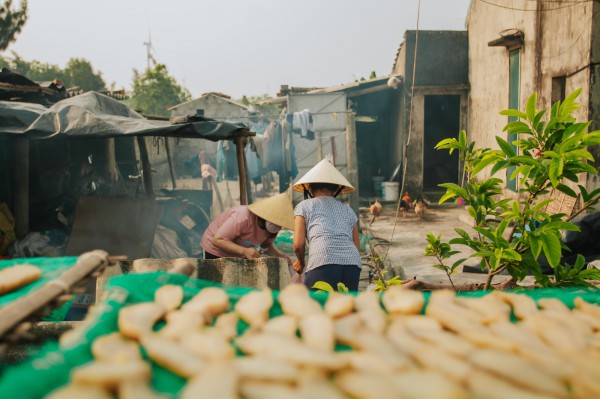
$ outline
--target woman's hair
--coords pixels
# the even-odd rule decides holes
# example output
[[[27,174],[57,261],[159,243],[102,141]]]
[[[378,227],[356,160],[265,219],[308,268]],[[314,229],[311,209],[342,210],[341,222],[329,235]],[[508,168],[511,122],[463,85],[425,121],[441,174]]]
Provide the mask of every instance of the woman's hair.
[[[316,191],[324,190],[328,191],[332,193],[336,193],[339,189],[339,185],[328,183],[310,183],[310,188],[313,193]]]

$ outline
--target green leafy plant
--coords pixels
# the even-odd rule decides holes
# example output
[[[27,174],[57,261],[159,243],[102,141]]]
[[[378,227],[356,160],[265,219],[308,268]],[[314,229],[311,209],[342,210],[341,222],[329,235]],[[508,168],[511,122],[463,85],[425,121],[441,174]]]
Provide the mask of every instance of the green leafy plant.
[[[484,288],[489,288],[494,276],[505,270],[514,278],[520,281],[531,272],[539,285],[548,286],[598,277],[596,273],[587,273],[578,266],[560,265],[563,245],[560,240],[562,230],[577,231],[578,227],[568,221],[573,217],[596,204],[600,198],[600,188],[589,193],[581,184],[574,188],[583,173],[598,174],[598,169],[592,165],[594,158],[586,147],[600,144],[600,131],[588,132],[589,122],[577,122],[572,113],[578,109],[577,97],[581,89],[572,93],[562,102],[557,102],[551,107],[549,120],[542,120],[547,110],[536,110],[537,95],[533,94],[528,100],[525,113],[515,109],[503,110],[500,114],[516,119],[503,127],[509,136],[518,138],[510,143],[497,135],[495,139],[500,149],[476,148],[474,142],[468,142],[465,131],[460,131],[458,138],[446,139],[437,144],[436,148],[457,151],[464,165],[465,179],[463,186],[452,183],[440,184],[446,191],[439,203],[458,197],[463,198],[468,205],[467,211],[474,221],[475,236],[471,237],[464,229],[455,228],[460,237],[450,240],[446,245],[430,240],[428,247],[433,257],[456,252],[451,250],[455,244],[470,247],[475,253],[461,261],[471,258],[479,258],[481,268],[489,274]],[[566,215],[546,213],[546,206],[554,200],[545,197],[553,188],[571,197],[580,197],[582,202],[580,211],[565,220]],[[502,198],[504,180],[492,176],[507,169],[512,171],[508,179],[517,179],[517,190],[514,198]],[[555,272],[554,281],[543,275],[538,260],[542,252]],[[490,178],[476,179],[477,175],[490,167]],[[449,275],[455,270],[440,263],[434,267],[442,268]]]
[[[456,254],[460,253],[460,251],[453,251],[451,245],[441,241],[441,234],[436,237],[436,236],[431,233],[427,233],[427,240],[428,244],[425,250],[425,255],[428,256],[436,257],[438,263],[431,266],[445,272],[454,291],[457,292],[456,288],[451,277],[451,275],[457,272],[457,267],[467,259],[461,259],[455,262],[450,266],[445,265],[444,261]]]
[[[372,291],[378,292],[382,292],[387,290],[391,286],[397,285],[401,285],[403,282],[399,275],[386,280],[385,275],[389,272],[385,268],[383,259],[374,252],[368,256],[369,261],[368,265],[373,269],[374,273],[377,277],[372,279],[371,283],[376,284]]]
[[[400,279],[400,276],[396,276],[386,280],[383,278],[376,278],[371,281],[376,285],[373,289],[373,291],[377,292],[381,292],[386,291],[389,287],[397,285],[402,285],[403,281],[403,280]],[[384,275],[388,272],[386,270],[382,270],[382,275]]]
[[[326,292],[330,293],[335,291],[333,287],[328,283],[324,281],[318,281],[311,287],[317,290],[317,292]],[[349,293],[349,289],[343,283],[339,282],[337,285],[337,292],[345,294]]]

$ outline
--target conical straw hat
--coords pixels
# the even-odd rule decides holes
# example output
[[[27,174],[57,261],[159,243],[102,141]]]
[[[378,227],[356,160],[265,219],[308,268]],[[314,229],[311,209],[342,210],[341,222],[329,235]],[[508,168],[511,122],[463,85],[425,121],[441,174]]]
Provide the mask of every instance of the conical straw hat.
[[[308,189],[308,184],[313,183],[328,183],[343,186],[344,187],[340,194],[347,194],[355,191],[354,187],[346,179],[327,159],[323,159],[296,182],[293,188],[296,191],[303,192],[305,187]]]
[[[248,209],[255,215],[281,227],[290,230],[294,230],[294,212],[289,193],[283,193],[254,203],[248,206]]]

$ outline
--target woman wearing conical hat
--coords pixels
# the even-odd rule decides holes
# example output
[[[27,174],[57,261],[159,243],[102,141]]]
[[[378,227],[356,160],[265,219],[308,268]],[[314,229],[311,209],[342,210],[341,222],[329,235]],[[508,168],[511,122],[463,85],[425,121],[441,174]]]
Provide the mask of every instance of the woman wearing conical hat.
[[[294,250],[297,257],[294,267],[297,273],[305,272],[304,284],[311,289],[317,281],[325,281],[335,288],[341,281],[349,290],[357,291],[361,268],[360,247],[357,223],[358,219],[353,210],[336,199],[337,195],[350,193],[355,190],[342,174],[327,160],[322,160],[308,172],[293,186],[294,190],[304,193],[305,199],[296,206],[294,213]],[[305,244],[309,243],[309,252],[308,263],[305,259]]]
[[[264,249],[270,256],[285,258],[291,266],[291,258],[279,251],[274,242],[278,232],[283,228],[290,230],[294,229],[293,208],[289,194],[283,193],[252,204],[247,206],[243,205],[233,207],[225,211],[210,224],[203,235],[201,245],[205,253],[205,259],[215,259],[225,257],[231,257],[251,259],[261,257],[258,248]]]

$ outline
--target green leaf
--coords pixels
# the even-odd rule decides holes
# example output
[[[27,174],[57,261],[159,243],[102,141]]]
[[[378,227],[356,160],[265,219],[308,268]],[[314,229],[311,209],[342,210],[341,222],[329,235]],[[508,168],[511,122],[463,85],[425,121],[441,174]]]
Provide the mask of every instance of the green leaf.
[[[579,226],[569,222],[559,221],[552,221],[554,222],[550,222],[543,225],[543,229],[546,230],[554,229],[557,230],[578,231],[580,231],[580,230]]]
[[[496,140],[498,144],[503,152],[505,154],[510,157],[514,157],[516,155],[515,151],[509,143],[499,136],[496,136]]]
[[[466,190],[458,185],[454,183],[442,183],[444,184],[439,184],[439,186],[445,188],[449,191],[451,191],[459,195],[464,198],[468,198],[468,194]]]
[[[498,171],[509,166],[510,163],[507,161],[498,161],[493,167],[491,171],[491,175],[495,175]]]
[[[515,251],[511,249],[505,249],[504,252],[504,259],[514,260],[517,261],[521,261],[521,255]]]
[[[489,165],[495,162],[496,161],[495,157],[485,157],[479,162],[477,164],[473,170],[471,174],[471,176],[475,176]]]
[[[448,271],[449,269],[449,268],[443,265],[439,264],[435,264],[431,266],[435,268],[436,268],[436,269],[444,271]]]
[[[522,155],[518,155],[520,156],[515,156],[510,158],[511,165],[512,164],[518,164],[520,163],[539,167],[540,165],[539,161],[530,156]]]
[[[561,257],[561,246],[559,238],[553,233],[549,233],[547,234],[543,234],[539,237],[542,244],[543,251],[551,267],[555,267],[559,264]]]
[[[343,293],[349,293],[349,289],[346,287],[344,283],[340,282],[338,282],[337,286],[338,292]],[[326,282],[325,284],[327,284]]]
[[[578,88],[565,98],[560,106],[559,111],[560,116],[569,114],[574,111],[578,108],[578,104],[574,102],[576,101],[575,100],[579,95],[582,89]]]
[[[452,192],[447,192],[447,193],[443,195],[440,199],[438,203],[441,204],[448,200],[456,197],[457,195],[456,193]]]
[[[579,276],[584,279],[593,280],[600,280],[600,269],[592,268],[594,269],[590,269],[582,270],[579,274]]]
[[[524,133],[526,132],[531,133],[530,128],[525,122],[519,121],[515,121],[508,123],[503,129],[503,131],[507,131],[512,134],[515,133]]]
[[[326,282],[324,281],[317,281],[312,287],[312,288],[326,292],[333,292],[334,290],[332,286]]]
[[[485,237],[489,239],[490,241],[495,242],[496,237],[495,236],[492,232],[484,228],[478,227],[474,227],[474,231],[475,230]]]
[[[469,257],[490,257],[494,256],[494,253],[495,252],[483,250],[485,251],[479,251],[474,253]]]
[[[527,118],[527,115],[524,113],[518,110],[512,109],[506,109],[508,110],[504,110],[500,111],[500,115],[517,117],[522,118]]]
[[[577,193],[574,190],[567,186],[561,183],[556,186],[557,189],[562,192],[570,196],[575,198],[577,197]]]
[[[533,256],[536,259],[540,256],[542,249],[541,241],[537,236],[531,235],[529,237],[529,242]]]
[[[533,121],[532,126],[533,124],[534,129],[537,129],[540,121],[543,116],[546,112],[548,110],[544,109],[537,113]]]
[[[526,116],[528,120],[533,122],[535,118],[536,114],[536,110],[535,108],[537,100],[537,93],[534,92],[529,98],[526,105]]]
[[[461,130],[459,133],[458,137],[458,141],[462,148],[466,148],[467,144],[467,137],[466,132],[465,130]]]
[[[436,144],[435,149],[444,149],[449,148],[449,144],[453,144],[458,142],[457,141],[455,138],[447,138],[443,140],[442,140]]]

